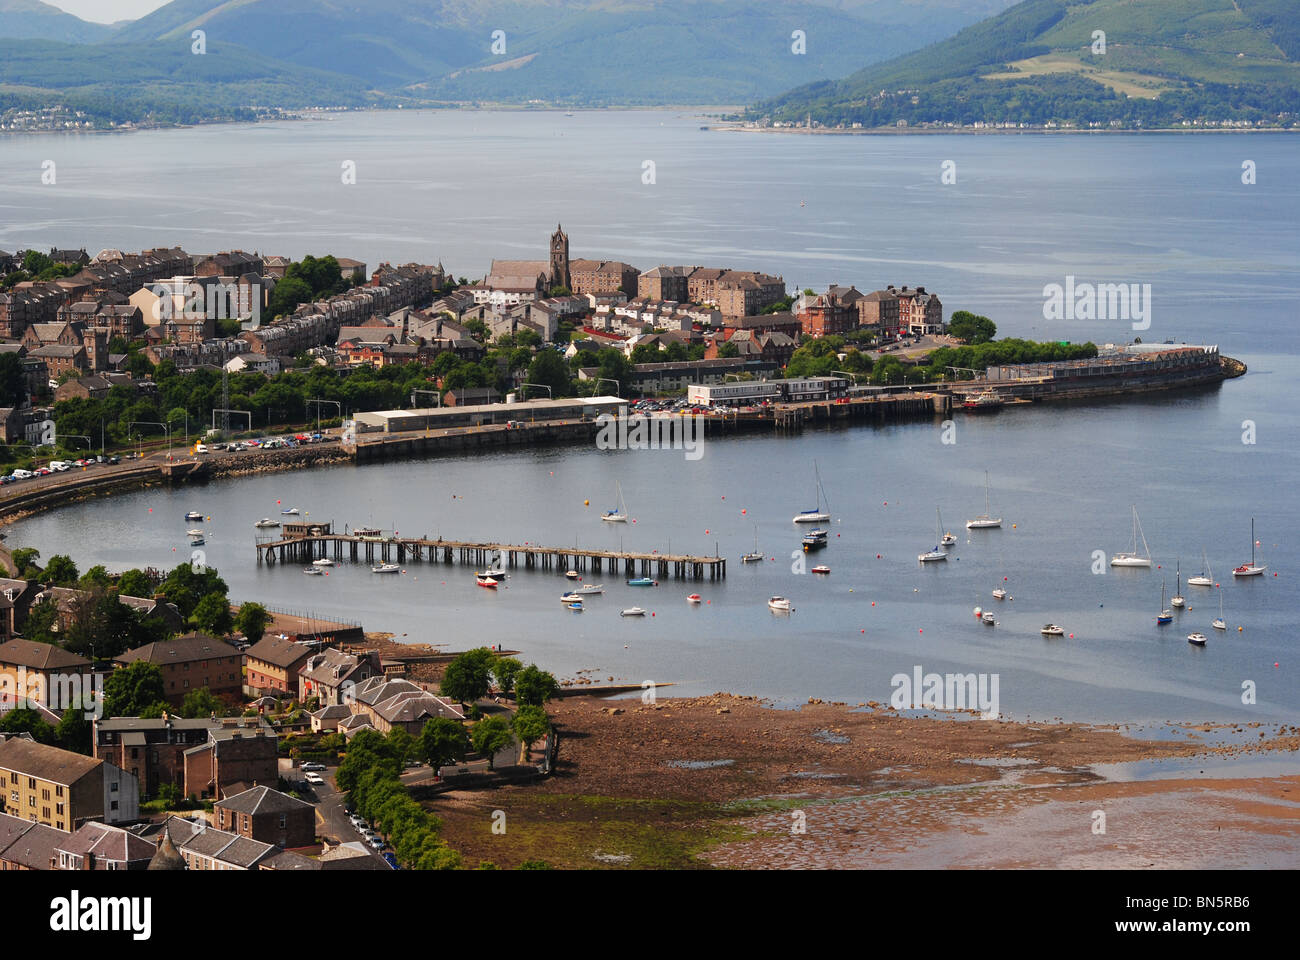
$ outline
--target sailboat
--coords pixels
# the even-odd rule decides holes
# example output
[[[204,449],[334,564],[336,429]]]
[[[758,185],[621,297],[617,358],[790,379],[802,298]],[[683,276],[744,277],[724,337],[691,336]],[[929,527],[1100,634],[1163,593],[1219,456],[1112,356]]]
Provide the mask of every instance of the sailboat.
[[[1171,599],[1171,605],[1175,608],[1183,608],[1185,605],[1185,599],[1181,594],[1181,577],[1180,562],[1177,563],[1176,584],[1176,593]]]
[[[939,517],[939,528],[941,532],[940,544],[945,547],[954,546],[958,539],[950,532],[942,531],[942,526],[941,515]]]
[[[1212,627],[1217,630],[1226,630],[1226,622],[1223,615],[1223,601],[1222,588],[1219,586],[1220,606],[1219,617],[1212,622]]]
[[[1162,579],[1162,589],[1161,610],[1156,619],[1157,624],[1166,624],[1171,622],[1173,618],[1171,610],[1165,606],[1166,600],[1166,581]]]
[[[617,509],[611,510],[602,515],[601,520],[607,522],[625,523],[629,520],[626,507],[621,490],[621,484],[616,481],[616,485],[618,505]]]
[[[989,483],[988,471],[986,471],[986,512],[982,515],[978,516],[966,524],[967,529],[1000,528],[1002,521],[1000,517],[994,518],[990,516]]]
[[[1213,586],[1213,577],[1205,551],[1203,549],[1203,572],[1197,576],[1191,577],[1187,580],[1188,585],[1201,586]]]
[[[1131,552],[1123,552],[1115,554],[1109,564],[1114,567],[1142,567],[1149,568],[1151,564],[1149,549],[1144,534],[1141,529],[1135,505],[1133,505],[1133,548]],[[1137,552],[1137,539],[1141,536],[1143,547],[1143,552],[1140,556]]]
[[[918,555],[918,561],[923,562],[947,561],[948,555],[937,544],[931,551]],[[938,508],[936,509],[937,519],[936,536],[939,541],[942,541],[942,530],[941,519],[938,515]]]
[[[1254,518],[1252,518],[1251,551],[1251,559],[1249,563],[1245,563],[1233,569],[1233,577],[1255,576],[1260,575],[1266,570],[1266,565],[1262,564],[1257,564],[1255,558],[1255,548],[1256,542],[1254,528]]]
[[[802,511],[792,519],[794,523],[814,523],[829,522],[831,518],[828,503],[824,512],[822,508],[824,491],[820,480],[819,467],[815,461],[817,508]]]
[[[476,571],[476,577],[480,580],[489,579],[498,582],[505,579],[507,575],[505,570],[501,553],[497,552],[486,569],[482,571]]]
[[[754,552],[744,554],[742,557],[742,563],[748,563],[761,562],[764,558],[763,554],[758,549],[758,525],[755,523]]]

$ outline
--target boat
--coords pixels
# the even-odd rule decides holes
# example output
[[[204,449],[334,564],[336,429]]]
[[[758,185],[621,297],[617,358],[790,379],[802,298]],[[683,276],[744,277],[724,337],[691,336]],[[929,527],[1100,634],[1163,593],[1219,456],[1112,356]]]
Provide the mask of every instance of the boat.
[[[946,547],[955,545],[957,538],[951,532],[943,531],[940,538],[940,545]],[[941,513],[939,516],[939,529],[942,531]],[[937,514],[939,513],[937,507]]]
[[[932,550],[918,555],[918,561],[923,563],[941,561],[947,561],[948,555],[940,547],[938,543]],[[937,519],[936,535],[939,540],[942,541],[942,535],[941,518],[938,517],[938,509],[936,509]]]
[[[963,403],[963,409],[977,412],[994,410],[1000,408],[1005,402],[999,394],[991,390],[986,390],[972,397],[968,396]]]
[[[475,575],[477,578],[490,579],[499,582],[505,579],[507,575],[502,562],[501,554],[498,552],[494,556],[492,561],[484,571],[476,571]]]
[[[1213,586],[1214,582],[1212,572],[1208,563],[1208,559],[1203,549],[1203,572],[1197,576],[1191,577],[1187,580],[1188,585],[1199,586]]]
[[[1003,588],[994,588],[992,592],[993,599],[1004,600],[1008,592]]]
[[[1064,636],[1064,629],[1058,625],[1050,623],[1048,623],[1041,628],[1040,633],[1045,636]]]
[[[389,563],[382,563],[371,568],[373,574],[393,574],[401,572],[398,565]]]
[[[818,565],[811,568],[811,573],[826,575],[830,574],[831,570],[829,566],[825,565]]]
[[[1173,619],[1171,610],[1165,606],[1166,590],[1166,583],[1162,578],[1162,590],[1161,609],[1156,618],[1157,624],[1169,624]]]
[[[789,612],[793,609],[789,600],[783,597],[777,596],[769,598],[768,607],[775,611]]]
[[[378,528],[367,526],[353,528],[353,534],[357,536],[376,536],[380,535],[382,531]]]
[[[324,575],[324,570],[316,567],[308,567],[303,569],[303,573],[307,575],[318,576]]]
[[[620,617],[644,617],[646,612],[643,608],[636,607],[631,607],[625,609],[620,612]]]
[[[197,528],[193,528],[186,531],[186,535],[192,537],[202,537],[204,534],[204,530]]]
[[[742,563],[747,563],[762,562],[764,558],[764,554],[758,551],[758,525],[755,524],[754,550],[753,552],[742,555]]]
[[[982,621],[986,624],[992,625],[996,623],[995,616],[992,611],[987,611],[982,614]]]
[[[1182,609],[1185,605],[1185,599],[1181,594],[1181,575],[1180,562],[1176,562],[1176,593],[1171,599],[1171,607]]]
[[[204,515],[197,511],[189,511],[184,515],[184,519],[188,521],[204,520]]]
[[[581,599],[569,603],[565,605],[570,609],[579,612],[583,611],[584,607]]]
[[[1219,588],[1220,606],[1219,617],[1212,621],[1212,628],[1218,630],[1226,630],[1226,622],[1223,615],[1223,602],[1222,587]]]
[[[1109,563],[1113,567],[1142,567],[1149,568],[1151,564],[1149,549],[1141,528],[1135,504],[1132,509],[1133,517],[1133,547],[1131,552],[1123,552],[1115,554]],[[1137,551],[1137,539],[1141,536],[1143,547],[1143,554],[1139,555]]]
[[[190,546],[200,546],[205,545],[206,541],[203,537],[195,537],[190,540]]]
[[[699,604],[703,601],[699,594],[691,594],[686,598],[688,603],[695,604]]]
[[[657,582],[648,577],[641,577],[627,580],[627,585],[638,587],[642,587],[657,586]]]
[[[312,561],[312,565],[318,567],[330,567],[335,565],[334,561],[326,556]]]
[[[1254,518],[1252,518],[1251,551],[1251,559],[1249,563],[1244,563],[1233,569],[1233,577],[1255,576],[1260,575],[1267,569],[1266,565],[1258,564],[1255,559],[1255,549],[1256,543],[1254,529]]]
[[[255,528],[279,528],[281,525],[279,521],[276,521],[270,518],[263,518],[255,523]]]
[[[295,507],[290,508],[281,510],[281,514],[284,515],[295,516],[299,515],[299,509]]]
[[[476,576],[476,583],[478,586],[491,589],[495,589],[498,585],[498,581],[494,578],[481,576]]]
[[[815,460],[817,507],[802,511],[792,519],[794,523],[814,523],[829,522],[831,518],[828,503],[825,510],[822,509],[824,491],[820,479],[819,467]]]
[[[617,499],[618,505],[616,509],[611,509],[601,516],[602,521],[609,522],[626,523],[628,520],[628,514],[621,490],[621,484],[616,481]]]
[[[966,524],[967,529],[1000,528],[1002,521],[1000,517],[996,518],[990,517],[989,480],[988,471],[986,471],[986,509],[985,514],[978,516]]]
[[[588,584],[580,587],[577,591],[578,594],[585,595],[595,595],[603,593],[603,584]]]
[[[1203,633],[1195,632],[1188,635],[1187,639],[1189,643],[1199,646],[1205,646],[1207,638]]]
[[[571,580],[575,580],[579,579],[580,573],[575,569],[569,569],[565,574],[566,578]]]
[[[563,594],[561,597],[562,602],[566,603],[579,602],[583,599],[581,595],[575,592]],[[493,585],[495,586],[495,581],[493,581]]]
[[[805,552],[815,549],[819,549],[828,545],[828,532],[820,529],[814,529],[802,538],[802,544]]]

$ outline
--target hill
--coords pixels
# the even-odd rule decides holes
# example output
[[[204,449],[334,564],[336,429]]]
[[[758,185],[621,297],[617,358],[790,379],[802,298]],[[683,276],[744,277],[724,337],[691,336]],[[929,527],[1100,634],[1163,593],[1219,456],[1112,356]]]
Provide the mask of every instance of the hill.
[[[112,33],[112,27],[86,22],[51,5],[35,0],[0,0],[0,39],[39,39],[75,43],[86,43],[101,39]]]
[[[1177,126],[1202,120],[1294,124],[1300,111],[1300,29],[1290,0],[1028,0],[940,42],[854,73],[842,80],[811,83],[751,107],[746,116],[792,123],[811,117],[826,126],[860,124],[864,127],[1011,123],[1139,127]],[[1104,49],[1096,45],[1097,31],[1104,31]]]

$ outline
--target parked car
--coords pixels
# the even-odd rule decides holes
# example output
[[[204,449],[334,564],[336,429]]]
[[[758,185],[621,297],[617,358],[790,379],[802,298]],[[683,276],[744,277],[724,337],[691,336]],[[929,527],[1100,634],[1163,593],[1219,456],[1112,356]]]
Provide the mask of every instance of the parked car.
[[[386,845],[383,839],[377,836],[370,836],[365,841],[370,847],[376,850],[382,850]]]
[[[120,463],[120,458],[117,456],[110,456],[107,462],[111,465],[115,465]]]
[[[390,851],[385,851],[382,855],[384,859],[392,869],[397,870],[401,869],[394,853]]]
[[[304,771],[322,771],[326,770],[326,766],[318,762],[308,761],[301,764],[301,769]]]
[[[309,784],[316,785],[322,785],[325,781],[316,773],[312,772],[306,774],[306,780]]]
[[[195,450],[196,454],[205,454],[209,453],[209,447],[204,444],[197,444]]]

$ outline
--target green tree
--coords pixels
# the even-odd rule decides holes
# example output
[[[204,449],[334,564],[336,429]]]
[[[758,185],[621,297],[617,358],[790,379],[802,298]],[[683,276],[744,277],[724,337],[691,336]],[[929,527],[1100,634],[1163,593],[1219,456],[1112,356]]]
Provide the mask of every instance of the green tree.
[[[140,622],[136,612],[122,603],[114,593],[101,587],[95,587],[73,597],[68,603],[67,624],[63,634],[63,646],[70,651],[87,657],[93,651],[96,656],[110,658],[118,656],[137,643]]]
[[[415,757],[419,748],[417,741],[403,727],[393,726],[388,733],[387,738],[390,747],[395,757],[404,764]]]
[[[38,642],[58,645],[61,641],[58,628],[58,606],[51,598],[47,597],[31,607],[23,624],[22,634],[25,638]]]
[[[120,575],[117,582],[118,591],[120,595],[139,597],[152,597],[156,584],[145,572],[138,569],[129,569]]]
[[[249,641],[255,643],[261,640],[267,627],[272,622],[272,615],[263,605],[255,602],[243,602],[234,620],[234,628],[244,635]]]
[[[142,661],[136,661],[109,674],[104,684],[104,717],[135,716],[145,716],[147,711],[157,710],[160,706],[165,708],[165,690],[162,672],[157,665]]]
[[[50,557],[42,573],[42,577],[48,584],[67,587],[75,586],[79,578],[79,574],[76,565],[71,558],[65,555],[55,555]]]
[[[376,730],[363,730],[355,735],[347,747],[347,754],[337,770],[335,780],[340,790],[351,793],[362,786],[362,777],[369,775],[378,778],[386,777],[395,780],[400,777],[401,763],[395,756],[385,737]],[[354,804],[361,810],[360,797],[353,795]]]
[[[571,381],[569,371],[562,356],[554,350],[543,349],[534,358],[528,368],[527,377],[528,382],[551,387],[554,397],[562,397],[571,393]]]
[[[201,629],[215,636],[226,636],[233,630],[233,621],[228,602],[224,594],[215,591],[204,596],[195,607],[191,620]]]
[[[970,345],[976,345],[991,342],[996,334],[996,325],[987,317],[962,310],[954,312],[950,317],[949,326],[949,331],[952,336]]]
[[[0,405],[7,407],[20,407],[28,396],[26,375],[20,356],[16,353],[0,353]]]
[[[58,739],[55,728],[45,721],[39,712],[28,707],[18,707],[0,715],[0,732],[11,734],[29,733],[33,739],[42,744],[54,745]]]
[[[519,707],[511,722],[511,728],[516,736],[524,745],[526,750],[530,755],[532,743],[544,738],[550,729],[550,721],[544,709],[539,706],[525,705]]]
[[[213,715],[220,716],[229,715],[229,710],[224,702],[213,694],[207,686],[192,690],[184,696],[179,712],[181,717],[193,719],[205,718]]]
[[[39,569],[37,565],[40,556],[39,549],[27,547],[17,549],[12,552],[12,557],[15,568],[15,576],[22,579],[31,579],[39,575]]]
[[[488,759],[489,769],[494,769],[494,758],[496,753],[511,743],[512,739],[510,728],[506,721],[500,717],[494,716],[482,719],[475,724],[471,736],[474,750]]]
[[[516,679],[519,673],[523,668],[522,662],[515,658],[501,657],[496,659],[492,666],[491,671],[501,692],[508,694],[513,690]]]
[[[540,669],[533,663],[518,673],[515,682],[516,702],[521,705],[540,706],[555,697],[559,690],[558,684],[553,675]]]
[[[83,574],[78,581],[78,588],[89,589],[97,587],[104,589],[109,588],[112,584],[111,578],[106,569],[103,565],[94,565]]]
[[[455,762],[463,761],[470,747],[469,733],[464,724],[457,720],[439,717],[427,721],[420,735],[420,753],[433,769]]]
[[[446,696],[463,703],[472,703],[486,695],[489,688],[489,679],[495,656],[487,647],[467,651],[457,656],[447,667],[440,685],[441,692]]]
[[[58,725],[55,729],[59,745],[64,749],[89,756],[92,752],[91,734],[93,725],[86,715],[87,711],[79,697],[78,699],[66,707]]]

